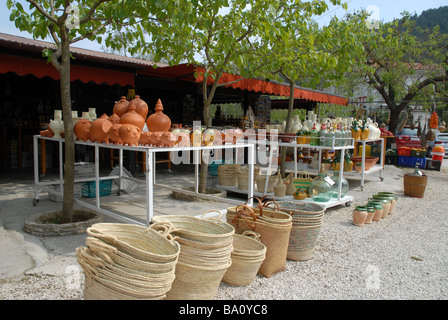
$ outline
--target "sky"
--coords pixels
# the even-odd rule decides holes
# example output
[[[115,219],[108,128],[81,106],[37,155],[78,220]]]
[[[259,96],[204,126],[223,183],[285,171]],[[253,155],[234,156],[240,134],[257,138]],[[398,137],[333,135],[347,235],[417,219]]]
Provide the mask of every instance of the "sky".
[[[448,5],[448,0],[344,0],[347,4],[349,13],[361,9],[366,9],[375,17],[385,22],[391,21],[392,19],[400,17],[400,13],[404,11],[419,14],[423,11],[429,9],[433,9]],[[28,32],[22,32],[15,28],[14,22],[9,21],[9,16],[10,12],[6,6],[6,0],[0,0],[0,32],[29,38],[33,38]],[[324,24],[331,19],[331,17],[335,15],[342,18],[345,15],[346,11],[339,6],[333,6],[331,5],[328,11],[315,20],[320,24]],[[85,40],[74,44],[74,46],[93,50],[102,51],[101,45],[96,42],[92,42],[88,40]]]

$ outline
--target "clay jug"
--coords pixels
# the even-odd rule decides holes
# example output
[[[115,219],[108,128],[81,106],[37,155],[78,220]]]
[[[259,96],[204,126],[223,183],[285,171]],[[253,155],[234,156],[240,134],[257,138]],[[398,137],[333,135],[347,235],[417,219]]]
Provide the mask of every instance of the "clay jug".
[[[148,131],[153,132],[168,132],[171,126],[171,121],[169,117],[163,113],[163,106],[160,99],[159,98],[155,107],[155,113],[150,115],[147,119],[146,122],[148,129]]]
[[[136,95],[134,99],[130,101],[129,105],[135,105],[136,107],[136,112],[138,113],[146,120],[148,113],[148,106],[146,102],[145,101],[141,99],[139,95]]]
[[[125,124],[132,124],[139,128],[141,132],[143,128],[145,123],[145,119],[139,114],[136,112],[136,108],[135,105],[129,105],[128,110],[127,112],[120,117],[120,122],[118,123]]]
[[[116,124],[119,123],[120,119],[120,117],[116,114],[115,113],[111,115],[108,119],[112,124]]]
[[[107,143],[109,142],[109,138],[108,133],[111,127],[112,127],[112,123],[106,119],[104,118],[99,118],[92,122],[92,123],[90,127],[90,131],[91,141],[100,143],[104,142]]]
[[[139,142],[140,145],[146,146],[150,146],[151,144],[151,137],[153,133],[151,132],[145,132],[147,131],[143,132],[142,131],[141,136]]]
[[[119,128],[123,125],[122,124],[116,123],[114,125],[113,123],[108,132],[108,137],[111,143],[119,145],[123,144],[123,142],[118,133]]]
[[[129,101],[127,101],[125,96],[122,96],[120,100],[116,102],[113,108],[113,113],[120,117],[127,112],[128,107],[129,105]]]
[[[364,226],[365,222],[366,219],[368,214],[367,209],[365,206],[356,206],[354,210],[353,211],[353,224],[357,226]]]
[[[141,136],[141,130],[136,126],[132,124],[122,124],[122,125],[118,130],[119,135],[123,142],[123,144],[126,144],[130,146],[134,146],[132,145],[138,146],[138,142]]]
[[[82,119],[78,120],[74,127],[74,132],[78,141],[79,140],[85,141],[90,140],[90,127],[92,123],[90,120],[81,118]]]

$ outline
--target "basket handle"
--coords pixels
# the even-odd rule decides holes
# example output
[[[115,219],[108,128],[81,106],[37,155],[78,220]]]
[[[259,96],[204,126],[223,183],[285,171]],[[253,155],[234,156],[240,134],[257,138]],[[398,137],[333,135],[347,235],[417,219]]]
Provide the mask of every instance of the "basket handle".
[[[211,210],[207,211],[200,216],[200,219],[211,220],[220,220],[222,216],[222,212],[219,210],[214,209],[216,210]],[[209,214],[207,213],[211,213],[213,212],[217,212],[220,214],[216,217],[211,217],[205,218],[205,215]]]
[[[155,222],[149,226],[148,230],[151,229],[158,232],[162,234],[162,236],[168,237],[168,234],[169,236],[173,229],[173,228],[172,224],[168,222]]]
[[[271,195],[265,195],[260,199],[263,208],[268,207],[270,206],[268,205],[274,204],[275,206],[274,210],[280,211],[280,207],[275,198]],[[268,201],[263,201],[266,200]]]
[[[255,213],[252,208],[246,205],[238,205],[236,208],[236,214],[232,222],[233,224],[237,223],[237,219],[240,218],[244,219],[248,225],[252,230],[255,230],[257,218]],[[249,222],[248,217],[252,216],[254,222]],[[237,208],[241,207],[241,209]]]
[[[102,240],[114,243],[115,243],[119,240],[116,237],[108,235],[103,234],[101,231],[92,227],[91,227],[87,229],[87,233],[91,236],[95,237]]]
[[[117,253],[118,249],[107,244],[100,240],[96,238],[91,237],[87,237],[86,240],[86,244],[91,251],[95,254],[99,256],[109,263],[114,265],[114,262],[111,257],[112,256],[113,256]]]
[[[246,236],[255,240],[259,242],[260,242],[260,237],[262,236],[258,233],[254,231],[250,230],[247,230],[242,233],[243,236]]]

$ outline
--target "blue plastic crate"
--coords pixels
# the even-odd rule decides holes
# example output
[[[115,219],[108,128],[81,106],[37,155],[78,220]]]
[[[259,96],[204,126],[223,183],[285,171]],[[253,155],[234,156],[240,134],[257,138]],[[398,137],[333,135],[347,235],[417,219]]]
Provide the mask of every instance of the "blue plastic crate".
[[[397,165],[399,166],[412,167],[418,166],[418,168],[425,169],[426,167],[426,158],[413,157],[403,156],[398,156],[398,161]]]
[[[91,198],[95,198],[96,196],[96,182],[94,181],[88,181],[90,182],[85,182],[83,183],[82,192],[82,196],[84,197]],[[111,194],[112,184],[112,180],[101,180],[99,181],[100,193],[100,197],[103,196],[110,196]]]

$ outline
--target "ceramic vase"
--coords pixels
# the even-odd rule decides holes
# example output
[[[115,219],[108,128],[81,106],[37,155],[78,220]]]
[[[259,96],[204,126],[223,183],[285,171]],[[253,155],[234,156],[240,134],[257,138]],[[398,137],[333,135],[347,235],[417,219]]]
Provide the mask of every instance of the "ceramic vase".
[[[96,108],[89,108],[88,110],[90,120],[93,121],[97,119],[96,110]]]
[[[109,138],[108,133],[111,127],[112,127],[112,123],[106,119],[102,118],[99,118],[92,122],[92,123],[89,129],[90,133],[91,141],[94,142],[102,143],[103,142],[107,143],[109,142]]]
[[[54,110],[54,120],[62,120],[62,110]]]
[[[134,99],[131,101],[130,101],[129,105],[135,105],[136,107],[136,112],[140,114],[145,120],[147,119],[148,111],[148,106],[146,102],[145,101],[141,99],[139,95],[136,95]]]
[[[141,136],[141,130],[136,126],[132,124],[122,124],[122,126],[118,129],[118,133],[120,137],[123,142],[123,144],[126,144],[130,146],[138,146],[138,142]]]
[[[163,113],[163,106],[160,99],[159,98],[155,107],[155,113],[150,115],[147,119],[146,122],[148,129],[148,131],[153,132],[168,132],[171,126],[171,121],[169,117]]]
[[[49,127],[54,133],[54,138],[61,138],[61,132],[63,132],[64,128],[63,121],[61,120],[50,120]]]
[[[125,96],[122,96],[120,100],[115,103],[113,109],[113,113],[120,117],[127,112],[127,110],[129,105],[129,101],[127,101]]]
[[[80,140],[85,141],[90,140],[90,127],[92,123],[90,120],[81,118],[81,119],[77,121],[76,125],[74,127],[74,132],[77,139],[78,140]]]
[[[122,124],[116,123],[114,125],[113,123],[108,132],[108,137],[111,143],[112,142],[114,144],[121,145],[123,144],[123,140],[120,137],[118,131]]]
[[[146,146],[150,146],[151,144],[151,138],[152,132],[145,132],[147,131],[143,132],[142,131],[141,136],[139,142],[140,145]]]
[[[129,105],[128,110],[127,112],[120,117],[120,123],[123,124],[131,124],[136,126],[141,131],[142,131],[145,124],[145,120],[141,115],[136,112],[136,106],[134,105]]]

